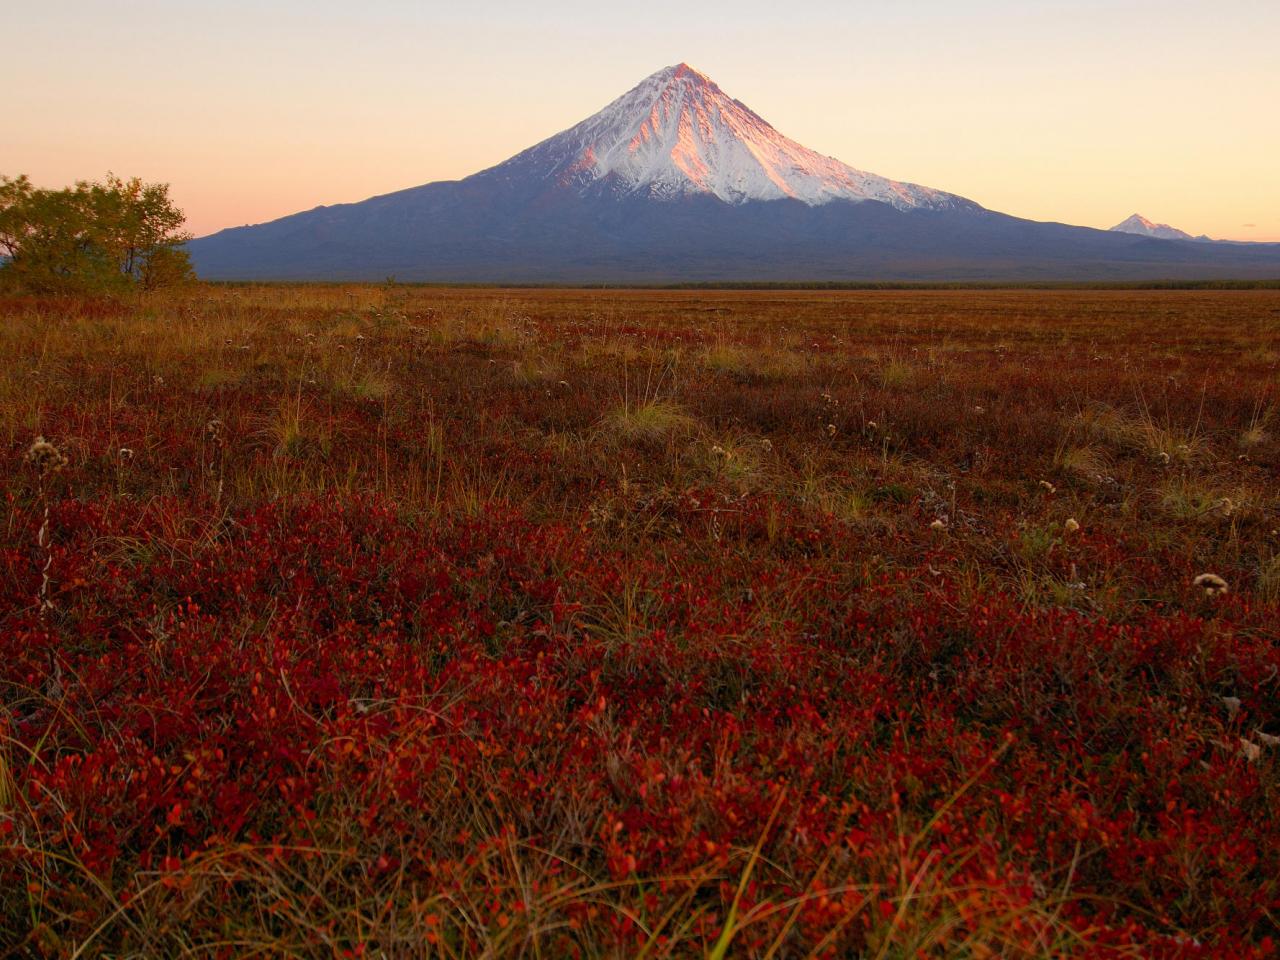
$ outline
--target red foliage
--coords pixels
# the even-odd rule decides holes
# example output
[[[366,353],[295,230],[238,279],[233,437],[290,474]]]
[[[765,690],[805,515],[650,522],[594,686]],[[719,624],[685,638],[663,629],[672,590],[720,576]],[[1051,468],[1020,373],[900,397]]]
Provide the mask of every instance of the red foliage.
[[[10,521],[0,546],[0,676],[3,691],[0,934],[30,953],[67,954],[87,938],[101,950],[167,952],[198,943],[332,955],[518,953],[536,940],[545,955],[702,954],[733,923],[733,955],[1077,955],[1174,957],[1272,955],[1280,898],[1275,758],[1242,755],[1240,734],[1280,723],[1275,606],[1248,595],[1092,611],[1038,603],[964,578],[953,546],[931,534],[918,497],[894,509],[919,512],[912,541],[889,529],[878,538],[772,493],[705,478],[666,495],[626,486],[618,498],[631,524],[674,533],[601,535],[594,482],[555,475],[546,458],[520,459],[495,436],[483,462],[539,478],[541,498],[489,497],[476,507],[410,508],[369,481],[362,492],[245,498],[228,508],[203,478],[215,462],[208,439],[173,434],[153,438],[145,456],[182,465],[194,480],[144,497],[122,495],[107,454],[37,488],[29,473],[7,480]],[[1055,544],[1049,569],[1124,567],[1139,589],[1187,561],[1136,548],[1114,527]],[[53,604],[41,608],[38,533],[47,494]],[[274,456],[248,440],[233,454],[264,472]],[[375,417],[363,400],[336,413],[355,427]],[[991,519],[991,543],[1018,535],[1008,514]],[[250,436],[235,406],[222,405],[232,435]],[[408,423],[380,451],[412,450]],[[142,428],[123,413],[112,421],[117,437]],[[869,544],[894,564],[870,563]],[[556,496],[571,506],[549,518]]]

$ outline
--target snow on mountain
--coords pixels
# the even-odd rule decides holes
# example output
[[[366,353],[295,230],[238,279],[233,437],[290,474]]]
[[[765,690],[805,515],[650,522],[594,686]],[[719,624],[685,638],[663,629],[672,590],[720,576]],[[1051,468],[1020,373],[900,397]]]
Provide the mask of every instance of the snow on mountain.
[[[959,196],[862,172],[787,138],[686,63],[657,72],[592,117],[500,164],[459,180],[427,183],[353,203],[327,206],[193,240],[186,246],[200,275],[212,279],[398,279],[431,282],[638,283],[769,281],[1227,278],[1280,276],[1280,244],[1149,242],[1127,234],[1026,220],[991,211]],[[1171,229],[1135,217],[1116,229],[1140,232]]]
[[[1195,237],[1183,231],[1166,224],[1155,223],[1136,213],[1124,221],[1110,228],[1111,231],[1151,237],[1160,239],[1208,241],[1210,238],[1206,236]]]
[[[899,209],[977,207],[959,196],[859,171],[833,158],[823,156],[786,137],[741,102],[730,97],[705,75],[682,63],[653,74],[598,113],[482,174],[505,179],[542,178],[556,185],[586,187],[600,182],[622,193],[638,193],[663,201],[693,194],[712,194],[731,204],[792,197],[814,207],[835,200],[879,200]]]

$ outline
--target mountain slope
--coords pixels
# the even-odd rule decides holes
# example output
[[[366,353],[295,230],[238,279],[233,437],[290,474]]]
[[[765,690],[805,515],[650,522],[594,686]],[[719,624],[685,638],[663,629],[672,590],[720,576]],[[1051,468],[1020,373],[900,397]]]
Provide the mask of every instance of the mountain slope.
[[[813,206],[836,200],[879,200],[900,209],[975,206],[956,196],[860,171],[809,149],[784,136],[738,100],[731,99],[710,79],[683,63],[655,73],[592,117],[485,172],[506,179],[535,178],[578,189],[603,180],[618,194],[638,194],[665,200],[696,194],[709,194],[733,204],[791,198]]]
[[[1162,239],[1175,240],[1210,241],[1209,237],[1203,235],[1195,237],[1181,230],[1166,224],[1159,224],[1149,220],[1137,213],[1109,229],[1111,231]]]
[[[199,274],[210,279],[311,279],[500,282],[630,282],[911,279],[1139,279],[1173,277],[1280,276],[1280,244],[1249,249],[1162,239],[1022,220],[996,213],[953,194],[860,171],[790,140],[699,72],[682,63],[658,72],[586,120],[493,167],[459,181],[433,183],[349,204],[318,208],[260,225],[226,230],[188,244]]]

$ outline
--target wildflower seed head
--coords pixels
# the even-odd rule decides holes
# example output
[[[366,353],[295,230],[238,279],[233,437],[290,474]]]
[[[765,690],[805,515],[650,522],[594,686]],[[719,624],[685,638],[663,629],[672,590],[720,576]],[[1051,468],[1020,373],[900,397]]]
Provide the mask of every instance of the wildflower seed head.
[[[947,529],[948,525],[946,518],[937,518],[930,525],[930,529],[937,531],[944,531]]]
[[[837,426],[833,423],[828,423],[826,426],[826,432],[829,437],[834,438],[837,432]]]
[[[224,446],[226,442],[226,433],[225,424],[219,419],[212,419],[206,425],[206,436],[210,443],[218,447]]]
[[[1064,531],[1069,534],[1079,531],[1080,525],[1075,518],[1068,518],[1064,524]]]
[[[1050,482],[1046,480],[1041,480],[1038,485],[1045,490],[1048,494],[1052,494],[1056,492],[1056,487]]]
[[[768,438],[765,438],[760,441],[760,445],[762,449],[766,452],[773,452],[773,446],[771,442]]]
[[[123,447],[118,450],[117,455],[119,461],[123,464],[131,462],[134,458],[135,454],[134,449]]]
[[[1214,597],[1226,594],[1229,589],[1227,582],[1221,577],[1212,573],[1202,573],[1193,580],[1193,585],[1202,589],[1207,597]]]
[[[38,436],[28,449],[24,457],[25,461],[35,467],[38,472],[42,477],[61,471],[69,462],[66,456],[52,443],[48,441],[42,436]]]

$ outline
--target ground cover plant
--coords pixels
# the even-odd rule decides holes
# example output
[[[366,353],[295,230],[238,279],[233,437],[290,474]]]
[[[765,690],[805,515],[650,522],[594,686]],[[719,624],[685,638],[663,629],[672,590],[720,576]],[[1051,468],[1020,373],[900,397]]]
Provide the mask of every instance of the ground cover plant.
[[[1237,956],[1273,954],[1280,907],[1280,410],[1280,291],[525,291],[387,286],[205,287],[120,301],[15,297],[0,303],[0,895],[0,941],[16,956],[614,957]]]

